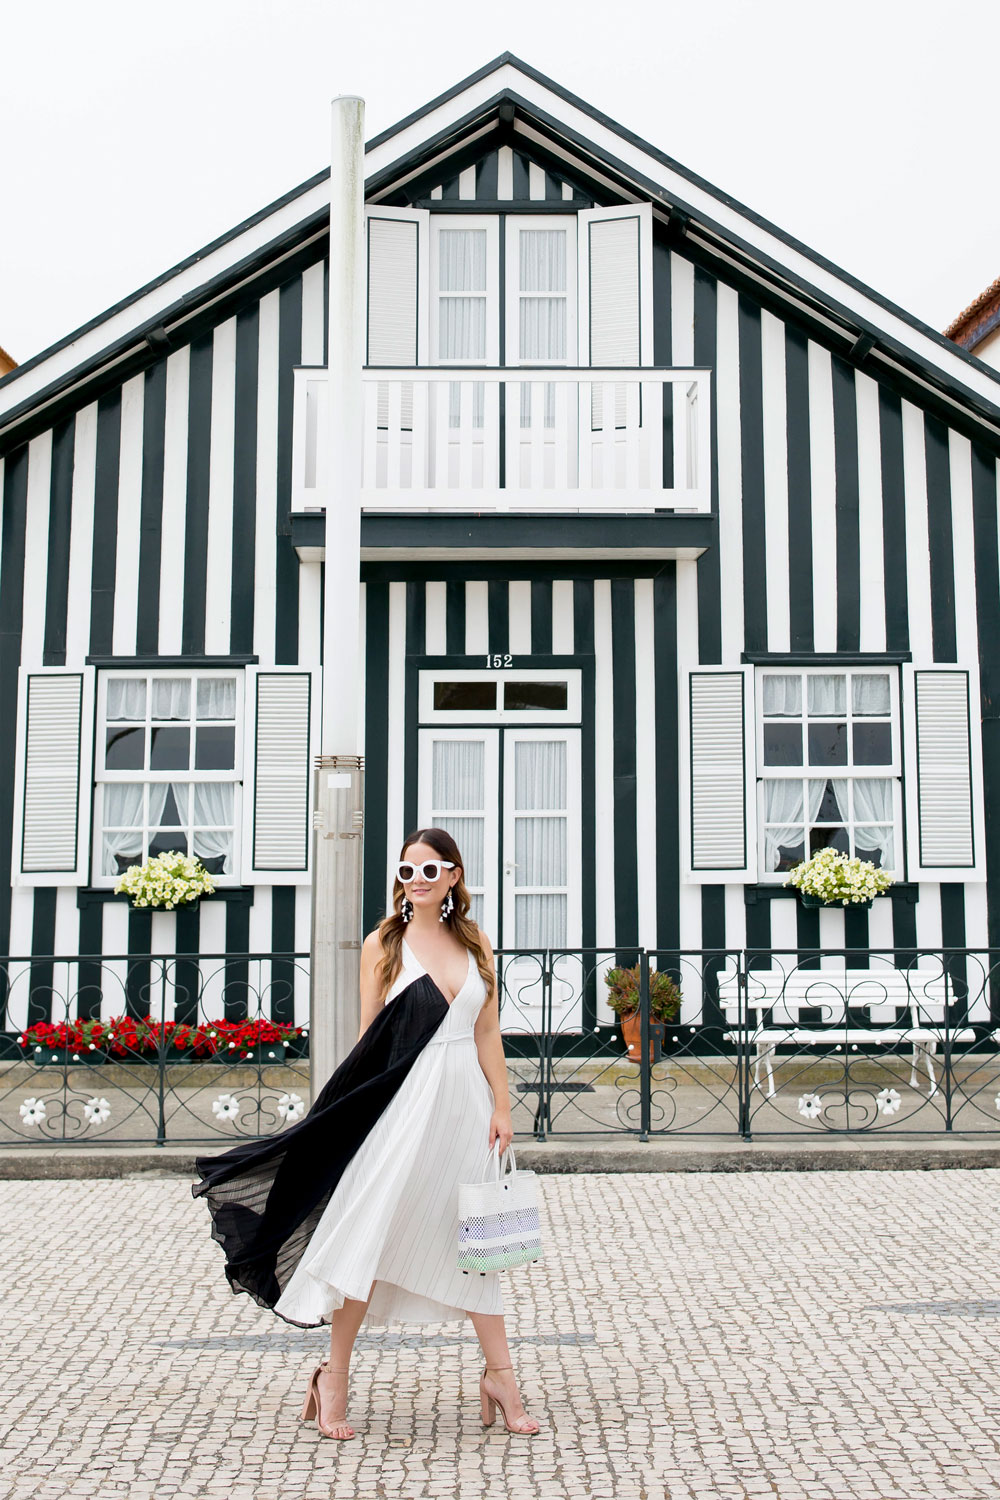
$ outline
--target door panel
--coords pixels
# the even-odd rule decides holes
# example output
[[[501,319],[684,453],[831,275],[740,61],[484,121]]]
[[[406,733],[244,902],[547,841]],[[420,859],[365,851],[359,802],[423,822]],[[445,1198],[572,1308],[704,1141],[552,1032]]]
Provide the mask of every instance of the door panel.
[[[580,739],[579,730],[505,730],[502,865],[503,892],[503,947],[552,950],[580,945],[581,891],[580,846]],[[543,1025],[543,1000],[537,959],[503,959],[503,986],[507,1013],[501,1015],[506,1030],[536,1031]],[[578,985],[553,984],[551,1025],[561,1030],[579,1027],[581,998]],[[553,963],[557,978],[579,965],[558,957]]]
[[[420,759],[418,796],[420,826],[445,828],[452,835],[466,860],[465,881],[472,897],[471,916],[490,935],[497,930],[496,875],[499,860],[496,811],[497,797],[499,731],[495,729],[429,729],[420,731]]]

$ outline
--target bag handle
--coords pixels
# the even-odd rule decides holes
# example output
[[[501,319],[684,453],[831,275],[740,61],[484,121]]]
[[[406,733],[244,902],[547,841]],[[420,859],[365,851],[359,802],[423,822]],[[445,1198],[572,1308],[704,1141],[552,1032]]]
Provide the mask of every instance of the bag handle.
[[[499,1183],[503,1174],[513,1178],[516,1174],[516,1160],[512,1141],[501,1156],[499,1148],[499,1136],[494,1142],[491,1154],[491,1159],[494,1170],[494,1182]],[[507,1173],[508,1157],[510,1169]]]

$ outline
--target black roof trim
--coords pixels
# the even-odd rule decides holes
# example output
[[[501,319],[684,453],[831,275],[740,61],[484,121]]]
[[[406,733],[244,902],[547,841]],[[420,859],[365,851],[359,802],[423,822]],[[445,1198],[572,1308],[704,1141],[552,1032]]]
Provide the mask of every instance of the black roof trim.
[[[248,230],[316,186],[330,174],[328,167],[241,222],[235,227],[176,264],[50,346],[17,366],[15,370],[0,379],[0,391],[17,376],[33,368],[153,291]],[[103,358],[103,354],[93,357],[94,361]]]
[[[52,426],[54,422],[100,396],[203,332],[206,309],[211,321],[219,310],[218,322],[234,314],[228,303],[260,296],[294,272],[302,255],[311,263],[313,246],[324,241],[323,225],[312,220],[310,233],[298,233],[311,222],[306,220],[285,238],[271,242],[229,270],[230,274],[211,281],[132,330],[128,335],[63,375],[56,381],[0,417],[0,456]],[[175,344],[169,335],[176,329],[181,330]]]

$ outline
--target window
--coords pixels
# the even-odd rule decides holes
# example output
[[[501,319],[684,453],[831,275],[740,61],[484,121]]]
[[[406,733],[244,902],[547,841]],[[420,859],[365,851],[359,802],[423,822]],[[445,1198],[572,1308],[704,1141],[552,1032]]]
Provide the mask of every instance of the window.
[[[237,727],[242,721],[240,674],[162,672],[101,674],[98,702],[96,884],[111,885],[127,867],[172,849],[194,854],[224,883],[237,875],[235,832],[238,810],[236,793],[240,775]]]
[[[579,724],[581,713],[581,674],[577,668],[557,672],[550,668],[520,668],[513,666],[488,671],[466,668],[421,670],[419,695],[421,723],[474,724],[501,722],[528,724],[566,722]]]
[[[576,360],[576,226],[574,217],[541,214],[530,218],[510,216],[506,225],[507,303],[506,356],[508,365],[556,366],[570,364]],[[531,428],[532,420],[550,430],[556,426],[556,385],[551,382],[532,384],[521,384],[520,427]]]
[[[827,845],[894,871],[900,858],[900,757],[898,683],[895,671],[865,668],[834,671],[823,669],[758,671],[758,775],[760,784],[761,878],[777,879],[797,863]]]
[[[499,363],[498,318],[498,226],[495,218],[460,216],[433,216],[431,244],[431,283],[435,305],[431,317],[432,361],[441,365],[479,365]],[[449,428],[468,427],[482,429],[485,418],[485,389],[482,382],[473,382],[465,391],[466,409],[462,410],[463,390],[459,381],[448,385]]]

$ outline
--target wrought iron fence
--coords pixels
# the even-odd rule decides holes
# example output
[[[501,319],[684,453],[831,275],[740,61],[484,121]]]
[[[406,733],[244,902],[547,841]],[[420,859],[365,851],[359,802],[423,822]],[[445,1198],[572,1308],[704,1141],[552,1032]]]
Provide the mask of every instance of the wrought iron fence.
[[[966,949],[872,950],[660,950],[620,948],[497,950],[499,996],[515,1129],[520,1135],[572,1137],[757,1136],[836,1134],[992,1134],[1000,1129],[1000,952]],[[35,956],[0,960],[0,1145],[218,1143],[273,1134],[304,1114],[310,1099],[308,1048],[309,970],[307,953]]]

